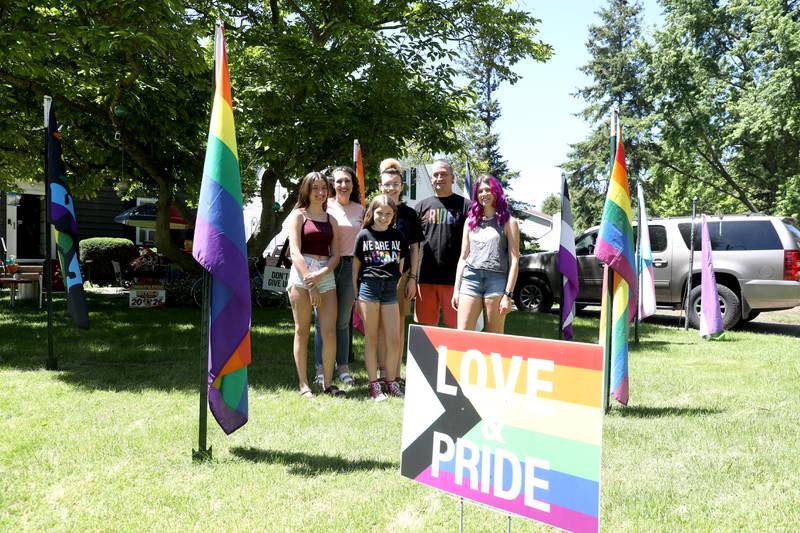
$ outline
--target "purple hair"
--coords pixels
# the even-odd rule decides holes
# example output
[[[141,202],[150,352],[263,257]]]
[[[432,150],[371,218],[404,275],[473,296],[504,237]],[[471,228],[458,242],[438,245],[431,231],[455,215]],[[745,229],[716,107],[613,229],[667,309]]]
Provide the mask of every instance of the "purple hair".
[[[480,185],[488,183],[491,191],[495,198],[494,205],[499,226],[502,228],[509,219],[511,215],[502,185],[498,179],[489,175],[481,175],[476,180],[473,187],[472,196],[473,200],[468,213],[467,222],[469,230],[473,230],[482,218],[484,214],[484,207],[479,203],[477,191]]]

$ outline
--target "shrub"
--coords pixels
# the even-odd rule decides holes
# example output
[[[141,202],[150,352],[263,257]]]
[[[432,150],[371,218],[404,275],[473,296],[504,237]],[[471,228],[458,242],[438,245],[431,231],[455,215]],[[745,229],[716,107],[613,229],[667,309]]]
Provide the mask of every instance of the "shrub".
[[[86,277],[91,270],[91,280],[95,283],[113,283],[116,279],[111,261],[118,261],[124,270],[128,262],[138,256],[138,249],[130,239],[98,237],[81,240],[79,246],[79,259]],[[87,270],[86,260],[92,260],[91,267]]]

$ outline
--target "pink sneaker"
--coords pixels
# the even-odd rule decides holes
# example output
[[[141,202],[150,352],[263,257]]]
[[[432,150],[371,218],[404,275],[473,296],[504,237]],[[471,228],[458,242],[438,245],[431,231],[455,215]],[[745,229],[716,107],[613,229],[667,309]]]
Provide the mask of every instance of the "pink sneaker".
[[[404,398],[404,393],[398,381],[391,381],[387,383],[387,394],[392,397],[399,398]]]
[[[380,402],[387,399],[386,395],[382,391],[380,382],[377,380],[369,382],[369,394],[371,399],[376,402]]]

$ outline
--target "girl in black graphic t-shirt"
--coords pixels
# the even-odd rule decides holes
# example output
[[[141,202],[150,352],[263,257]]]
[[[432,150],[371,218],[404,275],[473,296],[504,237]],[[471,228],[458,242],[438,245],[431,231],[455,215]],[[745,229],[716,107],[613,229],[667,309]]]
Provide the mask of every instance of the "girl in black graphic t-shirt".
[[[363,228],[357,237],[353,253],[353,281],[365,330],[365,364],[370,382],[369,387],[370,398],[378,402],[386,399],[378,379],[377,350],[380,323],[395,324],[400,320],[397,299],[397,285],[408,250],[404,236],[392,224],[397,212],[396,204],[387,195],[379,195],[371,202],[364,216]],[[396,327],[384,328],[387,351],[387,390],[390,396],[403,397],[402,389],[396,380],[397,358],[400,354],[398,347],[402,345]]]

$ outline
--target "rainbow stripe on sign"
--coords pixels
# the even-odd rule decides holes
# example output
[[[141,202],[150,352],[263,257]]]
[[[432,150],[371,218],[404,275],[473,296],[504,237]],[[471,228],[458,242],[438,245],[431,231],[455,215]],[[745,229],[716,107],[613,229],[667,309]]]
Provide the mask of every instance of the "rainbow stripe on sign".
[[[251,306],[247,253],[242,208],[242,197],[239,164],[232,108],[231,92],[223,30],[220,25],[216,31],[215,54],[215,91],[194,236],[193,256],[211,275],[211,301],[209,322],[208,389],[209,408],[226,435],[231,433],[246,423],[248,418],[247,367],[251,360],[250,330]]]
[[[404,476],[439,489],[511,513],[571,531],[598,531],[602,429],[602,349],[595,345],[415,326],[409,332],[408,387],[405,399],[401,472]]]

